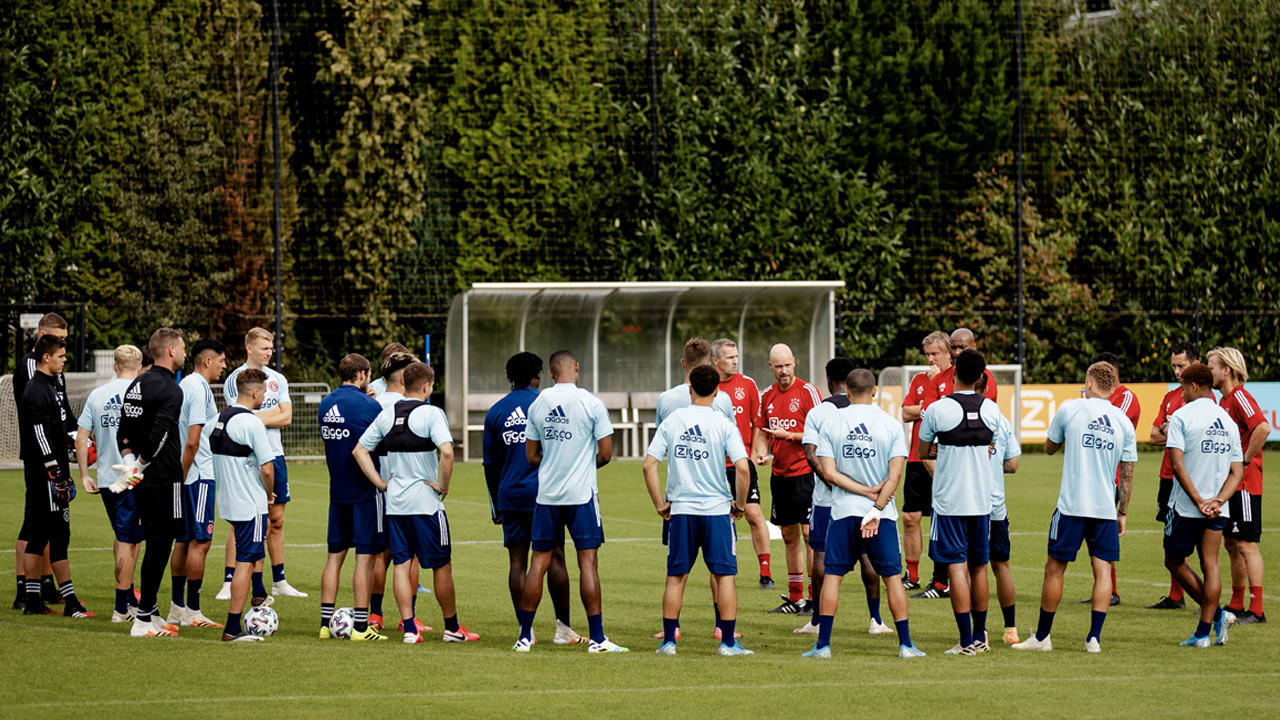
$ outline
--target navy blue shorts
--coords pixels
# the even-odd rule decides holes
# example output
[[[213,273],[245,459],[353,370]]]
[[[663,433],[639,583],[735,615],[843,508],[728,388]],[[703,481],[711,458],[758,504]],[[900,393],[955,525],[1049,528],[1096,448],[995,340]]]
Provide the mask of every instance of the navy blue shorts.
[[[1119,538],[1117,521],[1064,515],[1056,509],[1051,520],[1048,544],[1048,553],[1050,557],[1061,562],[1074,562],[1082,543],[1087,543],[1090,556],[1109,562],[1116,562],[1119,558]]]
[[[263,514],[247,521],[230,521],[234,532],[236,563],[253,563],[264,558],[264,542],[268,521],[267,515]]]
[[[410,561],[413,557],[417,557],[422,567],[432,569],[437,569],[449,564],[451,560],[451,544],[448,520],[444,509],[432,515],[387,515],[387,531],[393,564],[402,564]]]
[[[1173,508],[1166,515],[1163,542],[1163,547],[1167,555],[1183,558],[1188,557],[1196,551],[1205,532],[1210,531],[1222,532],[1228,527],[1229,518],[1220,516],[1216,518],[1201,517],[1197,518],[1190,518],[1179,515]]]
[[[935,512],[931,524],[929,556],[935,563],[986,565],[989,561],[991,524],[989,515],[961,516],[942,515]]]
[[[809,538],[809,546],[815,552],[825,552],[825,546],[831,521],[831,507],[825,506],[813,505],[811,511]]]
[[[189,485],[183,484],[183,517],[184,525],[182,533],[175,541],[179,542],[211,542],[214,525],[215,496],[213,480],[199,479]]]
[[[881,519],[875,537],[863,538],[861,532],[862,517],[851,516],[831,521],[827,534],[824,564],[825,575],[842,576],[851,571],[864,553],[879,576],[886,577],[900,575],[902,571],[901,558],[895,521]]]
[[[331,501],[329,507],[327,544],[329,553],[337,553],[354,547],[357,554],[368,555],[380,553],[388,547],[385,529],[384,495],[376,492],[373,497],[363,502],[355,503],[341,503]]]
[[[129,491],[117,494],[103,487],[99,493],[101,497],[116,540],[122,543],[131,544],[137,544],[142,542],[144,538],[142,530],[141,520],[136,508],[136,499],[133,493]]]
[[[580,505],[550,505],[536,504],[533,516],[531,536],[532,550],[542,552],[564,546],[564,531],[566,527],[577,551],[597,548],[604,543],[604,537],[597,496],[590,500]]]
[[[522,511],[502,511],[501,517],[503,532],[503,547],[523,546],[528,545],[531,540],[534,513],[532,510]]]
[[[704,562],[711,574],[732,576],[737,574],[736,532],[731,515],[697,515],[677,514],[670,517],[667,572],[670,577],[688,574],[692,568],[701,549]]]
[[[274,504],[284,504],[290,502],[291,498],[289,488],[287,464],[284,456],[279,456],[273,459],[273,470],[274,474],[273,487],[273,492],[275,496]]]
[[[1003,520],[991,520],[990,526],[989,549],[989,559],[993,562],[1009,562],[1011,551],[1010,526],[1007,518]]]

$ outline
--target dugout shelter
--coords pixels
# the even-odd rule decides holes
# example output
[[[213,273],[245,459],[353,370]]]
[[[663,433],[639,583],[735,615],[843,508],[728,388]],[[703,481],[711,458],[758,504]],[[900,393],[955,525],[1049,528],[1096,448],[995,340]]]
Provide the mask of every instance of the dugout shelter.
[[[488,409],[511,388],[505,376],[505,363],[513,353],[528,350],[547,360],[556,349],[573,350],[581,369],[579,385],[599,395],[608,407],[615,430],[614,453],[617,457],[641,457],[654,427],[656,399],[661,392],[684,381],[680,360],[686,340],[697,335],[711,341],[725,336],[736,341],[740,351],[740,371],[755,379],[762,389],[774,381],[767,361],[770,346],[783,341],[795,352],[798,377],[824,386],[824,368],[835,349],[835,292],[844,286],[841,281],[478,283],[453,298],[447,320],[445,407],[455,441],[462,444],[459,459],[480,459],[483,418]],[[552,379],[544,366],[543,384],[548,387]]]

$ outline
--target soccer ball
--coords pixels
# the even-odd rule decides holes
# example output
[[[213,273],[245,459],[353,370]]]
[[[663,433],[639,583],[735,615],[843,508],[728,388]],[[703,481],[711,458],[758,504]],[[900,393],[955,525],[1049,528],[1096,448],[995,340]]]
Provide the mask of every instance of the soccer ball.
[[[275,610],[269,607],[254,607],[245,614],[243,624],[247,631],[254,635],[265,637],[272,635],[277,631],[279,624],[279,619]]]
[[[337,608],[334,613],[329,622],[330,631],[335,638],[342,639],[349,639],[352,630],[354,626],[354,612],[352,608],[348,607]]]

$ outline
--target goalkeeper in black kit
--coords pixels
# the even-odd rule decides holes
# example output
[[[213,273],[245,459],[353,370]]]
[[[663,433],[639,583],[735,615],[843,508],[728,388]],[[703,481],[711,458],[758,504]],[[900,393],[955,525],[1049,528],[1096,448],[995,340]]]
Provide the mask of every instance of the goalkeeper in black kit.
[[[43,601],[39,580],[46,546],[61,596],[65,602],[63,614],[68,617],[91,618],[95,616],[80,603],[74,591],[67,558],[70,534],[70,504],[74,485],[71,478],[66,435],[67,413],[60,399],[55,379],[62,371],[66,358],[66,341],[54,335],[46,333],[37,342],[33,354],[37,359],[34,372],[24,388],[21,402],[20,439],[23,459],[26,496],[20,540],[25,541],[26,596],[24,615],[55,614]]]

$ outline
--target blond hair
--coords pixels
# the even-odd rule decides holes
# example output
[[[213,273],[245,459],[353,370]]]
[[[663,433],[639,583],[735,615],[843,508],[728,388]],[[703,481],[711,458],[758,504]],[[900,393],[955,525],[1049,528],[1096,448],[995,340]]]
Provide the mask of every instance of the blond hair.
[[[1244,356],[1238,349],[1231,347],[1218,347],[1209,351],[1206,355],[1206,360],[1212,359],[1216,355],[1229,370],[1234,378],[1240,385],[1248,382],[1248,374],[1246,362]]]
[[[245,345],[247,346],[255,340],[264,340],[274,342],[274,335],[269,331],[260,327],[254,327],[248,331],[245,337]]]
[[[1099,391],[1109,396],[1114,391],[1118,384],[1118,374],[1115,367],[1109,363],[1104,361],[1092,363],[1087,370],[1087,377],[1093,380]]]
[[[932,345],[940,345],[946,350],[950,351],[950,339],[949,335],[941,331],[935,331],[928,334],[922,341],[922,349],[926,349]]]
[[[127,371],[140,369],[142,360],[142,351],[136,346],[128,344],[115,347],[113,360],[117,369]]]

